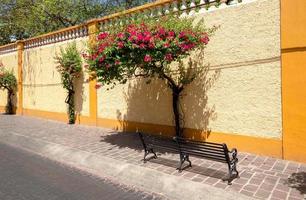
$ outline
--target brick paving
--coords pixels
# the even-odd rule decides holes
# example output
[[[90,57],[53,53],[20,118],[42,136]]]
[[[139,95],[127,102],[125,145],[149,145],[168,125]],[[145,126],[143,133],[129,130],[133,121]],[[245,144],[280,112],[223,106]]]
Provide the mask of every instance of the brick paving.
[[[289,200],[306,199],[306,165],[298,162],[286,161],[270,157],[260,156],[248,153],[238,152],[239,163],[238,164],[238,169],[240,173],[240,178],[233,181],[233,185],[229,185],[221,179],[227,176],[227,165],[198,158],[190,157],[194,167],[186,169],[180,174],[176,169],[178,162],[178,155],[166,152],[161,152],[158,159],[154,159],[144,164],[141,160],[143,157],[143,151],[138,136],[134,133],[119,133],[113,130],[79,125],[73,126],[62,123],[34,118],[21,116],[16,116],[0,115],[0,134],[13,133],[27,136],[79,149],[133,164],[155,169],[159,171],[188,179],[195,182],[199,182],[223,189],[226,191],[231,190],[259,199],[283,200],[284,199]]]

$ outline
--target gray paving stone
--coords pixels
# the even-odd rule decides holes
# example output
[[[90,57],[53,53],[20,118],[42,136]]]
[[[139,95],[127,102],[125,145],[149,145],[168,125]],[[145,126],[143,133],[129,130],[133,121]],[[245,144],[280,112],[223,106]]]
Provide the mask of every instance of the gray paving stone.
[[[133,133],[119,133],[115,130],[86,126],[74,125],[73,126],[57,122],[29,117],[12,116],[0,115],[0,136],[11,132],[29,137],[75,148],[88,152],[138,165],[157,170],[161,170],[166,173],[192,180],[197,183],[208,184],[218,188],[233,189],[242,193],[252,193],[255,197],[267,199],[268,198],[278,198],[277,191],[281,191],[282,195],[287,195],[288,199],[293,198],[303,198],[303,194],[293,188],[288,184],[288,180],[295,172],[306,172],[306,165],[300,163],[282,160],[274,158],[256,155],[237,151],[239,160],[238,167],[240,171],[240,179],[235,180],[231,186],[222,183],[221,178],[227,176],[227,170],[226,165],[203,159],[190,157],[193,163],[193,167],[181,173],[177,173],[176,169],[178,156],[174,154],[161,152],[158,159],[143,164],[141,160],[143,156],[142,148],[137,135]],[[260,188],[255,193],[244,189],[244,187],[248,188],[248,183]],[[274,196],[267,193],[269,189],[271,194],[275,192]]]

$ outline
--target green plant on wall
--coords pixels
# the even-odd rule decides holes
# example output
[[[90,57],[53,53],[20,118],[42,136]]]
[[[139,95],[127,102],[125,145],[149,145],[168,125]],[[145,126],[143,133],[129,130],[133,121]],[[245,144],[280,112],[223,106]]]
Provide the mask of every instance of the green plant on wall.
[[[76,46],[76,43],[71,43],[73,44],[68,44],[68,45],[65,49],[61,48],[60,50],[60,54],[55,57],[56,61],[58,64],[57,69],[61,76],[61,80],[63,87],[63,88],[67,90],[67,97],[65,101],[68,105],[68,110],[69,124],[74,124],[76,119],[75,110],[75,99],[74,101],[75,88],[74,84],[77,78],[81,76],[82,70],[82,60]]]
[[[184,121],[182,111],[180,107],[180,99],[184,90],[200,73],[200,68],[187,67],[183,65],[183,59],[190,55],[191,51],[203,49],[209,43],[209,37],[215,30],[215,28],[207,29],[203,27],[203,21],[193,25],[193,18],[179,18],[175,16],[166,16],[160,17],[158,21],[154,19],[144,19],[144,18],[122,27],[117,30],[114,29],[109,32],[101,32],[97,37],[97,46],[89,50],[88,54],[84,55],[86,60],[89,65],[88,69],[91,74],[95,74],[97,81],[104,85],[109,85],[111,89],[118,83],[125,84],[130,78],[137,77],[145,77],[148,83],[153,79],[158,78],[164,81],[172,92],[172,109],[174,118],[175,131],[177,136],[183,136]],[[171,67],[171,63],[177,64],[177,67]]]
[[[17,81],[15,76],[12,71],[9,71],[5,69],[3,64],[0,61],[0,89],[5,90],[7,90],[7,98],[6,113],[9,114],[14,114],[15,112],[14,106],[13,99],[15,95],[17,87]]]

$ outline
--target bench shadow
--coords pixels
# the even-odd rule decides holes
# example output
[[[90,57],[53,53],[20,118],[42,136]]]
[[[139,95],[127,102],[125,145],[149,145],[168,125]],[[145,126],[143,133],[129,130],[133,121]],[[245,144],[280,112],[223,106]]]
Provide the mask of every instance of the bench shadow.
[[[288,186],[297,190],[302,194],[306,194],[306,172],[299,172],[291,174],[291,176],[287,179],[286,183]]]
[[[183,171],[185,171],[201,175],[215,178],[219,179],[223,179],[227,178],[228,174],[229,173],[219,170],[218,170],[204,166],[195,164],[193,164],[192,167],[185,166]],[[159,157],[156,159],[151,159],[147,161],[149,162],[162,165],[176,169],[178,166],[178,159],[177,161],[165,158]]]
[[[120,148],[130,148],[135,150],[139,152],[139,153],[143,153],[143,147],[141,143],[140,139],[137,133],[129,132],[119,132],[119,133],[114,131],[114,132],[108,135],[99,136],[101,137],[100,142],[105,142]],[[159,158],[155,159],[148,157],[147,163],[153,163],[173,168],[175,171],[178,166],[179,162],[179,154],[172,151],[167,151],[162,149],[158,149],[156,152]],[[182,169],[185,171],[190,172],[201,175],[215,178],[219,179],[223,179],[227,177],[228,173],[226,170],[226,172],[219,169],[215,169],[208,167],[202,165],[192,164],[192,167],[186,167]],[[177,160],[168,159],[163,157],[164,155],[169,154],[167,153],[174,154],[177,156]],[[210,161],[208,161],[214,163],[216,162]],[[192,162],[192,158],[191,156],[191,160]]]
[[[100,136],[100,142],[105,142],[115,146],[119,148],[130,148],[139,152],[143,152],[144,148],[143,147],[140,139],[138,134],[134,132],[121,132],[113,131],[115,132],[110,132],[112,133],[108,135],[104,135]],[[157,152],[162,154],[169,153],[174,153],[173,151],[169,151],[162,149],[158,149],[158,151]]]

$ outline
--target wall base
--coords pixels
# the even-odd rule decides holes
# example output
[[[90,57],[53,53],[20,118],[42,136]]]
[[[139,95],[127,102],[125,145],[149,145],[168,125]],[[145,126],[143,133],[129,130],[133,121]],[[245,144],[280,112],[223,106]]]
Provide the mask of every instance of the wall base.
[[[258,155],[271,156],[277,158],[282,158],[282,141],[277,139],[264,138],[247,136],[240,135],[236,134],[232,134],[213,132],[207,133],[203,131],[195,129],[191,129],[187,128],[185,131],[185,137],[191,138],[196,140],[213,142],[222,143],[226,143],[229,148],[236,148],[240,151],[253,153]],[[96,126],[107,128],[109,128],[120,131],[133,132],[137,130],[155,134],[161,134],[170,136],[174,135],[174,127],[165,125],[161,125],[128,121],[122,121],[110,119],[106,119],[98,118],[97,123],[89,117],[85,116],[81,116],[77,118],[76,124]],[[64,113],[59,113],[46,111],[27,109],[23,109],[23,115],[37,117],[59,121],[68,123],[68,116]]]

